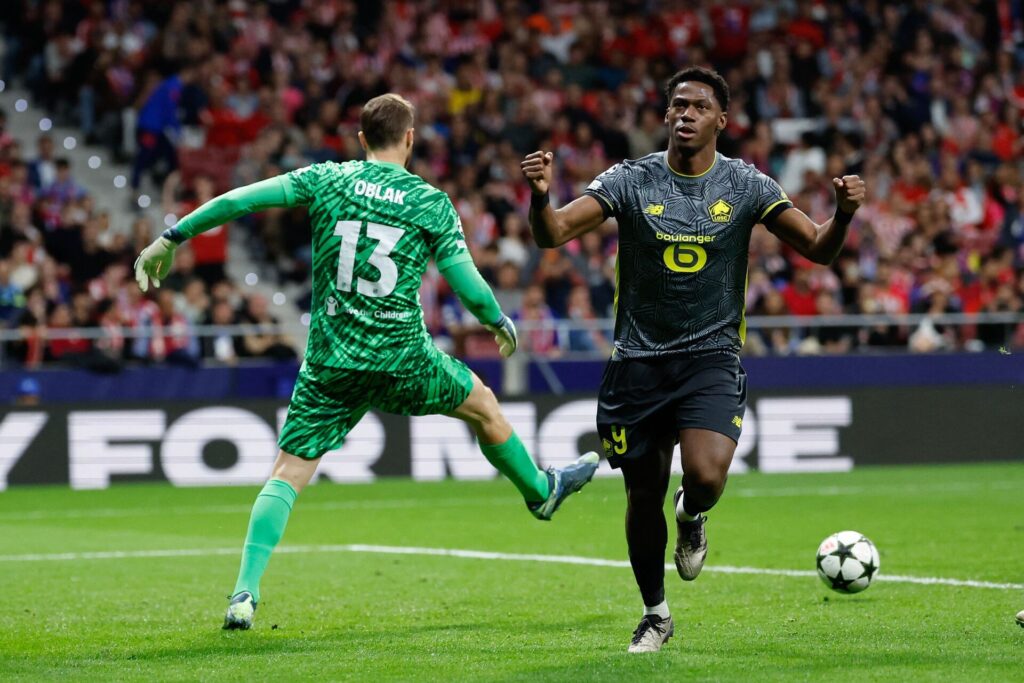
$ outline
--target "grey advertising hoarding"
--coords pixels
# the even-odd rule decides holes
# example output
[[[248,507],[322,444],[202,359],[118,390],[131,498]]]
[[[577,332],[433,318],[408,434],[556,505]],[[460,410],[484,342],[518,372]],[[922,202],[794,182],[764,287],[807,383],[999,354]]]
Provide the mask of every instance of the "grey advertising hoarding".
[[[68,484],[75,489],[93,489],[130,481],[168,481],[179,486],[254,484],[265,480],[276,452],[276,435],[287,407],[278,401],[237,401],[230,403],[169,402],[147,405],[65,405],[0,411],[0,489],[21,484]],[[733,472],[837,472],[868,465],[1024,459],[1021,437],[1021,391],[1012,387],[926,387],[820,392],[751,394]],[[368,482],[383,476],[408,476],[420,480],[491,478],[497,475],[479,452],[466,425],[446,417],[403,417],[369,412],[341,448],[326,455],[317,475],[335,482]],[[543,466],[568,463],[584,450],[601,450],[594,423],[596,399],[591,395],[570,397],[542,396],[501,404],[522,440]],[[603,462],[601,474],[614,474]]]

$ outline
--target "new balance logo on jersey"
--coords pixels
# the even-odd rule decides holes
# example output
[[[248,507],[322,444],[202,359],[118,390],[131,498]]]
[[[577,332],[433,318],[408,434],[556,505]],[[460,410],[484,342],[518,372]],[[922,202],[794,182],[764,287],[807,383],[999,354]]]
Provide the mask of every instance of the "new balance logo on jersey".
[[[386,188],[374,183],[370,183],[360,179],[355,182],[354,191],[356,195],[369,197],[377,200],[386,201],[401,205],[404,205],[404,198],[408,191],[396,190],[389,187]]]

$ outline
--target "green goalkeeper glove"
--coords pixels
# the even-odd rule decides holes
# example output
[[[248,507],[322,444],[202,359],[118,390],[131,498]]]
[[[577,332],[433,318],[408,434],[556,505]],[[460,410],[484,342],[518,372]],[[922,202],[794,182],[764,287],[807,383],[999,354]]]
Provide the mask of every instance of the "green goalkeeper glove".
[[[502,313],[502,317],[494,324],[489,324],[485,326],[489,331],[493,333],[500,352],[503,357],[507,358],[513,354],[517,347],[517,334],[516,329],[511,319],[510,319]]]
[[[147,292],[150,278],[156,288],[160,287],[160,279],[166,276],[169,272],[174,260],[174,253],[178,245],[166,237],[161,235],[141,252],[134,264],[135,277],[142,292]]]

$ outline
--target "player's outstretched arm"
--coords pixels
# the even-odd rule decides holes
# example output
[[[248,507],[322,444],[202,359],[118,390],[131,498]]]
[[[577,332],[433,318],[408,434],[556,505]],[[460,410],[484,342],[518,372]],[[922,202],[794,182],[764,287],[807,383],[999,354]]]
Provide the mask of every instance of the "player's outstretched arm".
[[[546,248],[557,247],[601,225],[605,219],[604,211],[599,201],[589,196],[579,197],[564,207],[556,210],[550,206],[549,192],[553,168],[553,153],[537,151],[526,156],[521,165],[523,174],[531,186],[532,195],[529,219],[532,234],[539,247]]]
[[[803,256],[816,263],[830,265],[839,254],[847,236],[849,224],[855,212],[864,201],[866,194],[865,182],[857,175],[848,175],[841,178],[833,178],[837,201],[837,209],[835,215],[823,224],[817,224],[801,211],[795,208],[785,209],[767,228]]]
[[[176,248],[189,238],[247,214],[275,207],[287,207],[298,205],[288,176],[282,175],[237,188],[210,200],[182,219],[173,227],[166,230],[152,243],[143,250],[135,262],[135,273],[137,281],[142,291],[147,291],[150,279],[157,288],[170,270]]]
[[[517,349],[517,334],[514,324],[502,311],[490,287],[480,274],[472,260],[463,260],[441,269],[441,274],[449,284],[467,310],[483,325],[494,334],[502,357],[509,357]]]

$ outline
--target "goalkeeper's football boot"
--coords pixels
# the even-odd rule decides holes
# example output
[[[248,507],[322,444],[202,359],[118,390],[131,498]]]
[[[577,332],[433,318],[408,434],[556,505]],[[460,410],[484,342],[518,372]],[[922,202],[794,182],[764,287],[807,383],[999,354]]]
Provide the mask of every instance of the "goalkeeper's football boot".
[[[1023,628],[1024,628],[1024,610],[1023,610],[1016,615],[1016,620],[1017,624]]]
[[[699,515],[694,521],[681,521],[676,516],[677,526],[677,540],[674,555],[675,564],[680,577],[686,581],[691,581],[697,578],[703,567],[707,553],[707,540],[704,527],[706,520],[705,515]],[[683,490],[681,486],[673,496],[673,515],[680,499],[683,494]]]
[[[246,590],[237,594],[231,598],[224,620],[223,629],[228,630],[247,630],[251,628],[255,612],[257,605],[251,593]]]
[[[634,631],[628,650],[629,653],[657,652],[674,633],[674,623],[671,616],[663,619],[653,614],[648,614],[643,617],[638,626]]]
[[[543,502],[528,504],[528,508],[538,520],[549,521],[565,499],[570,495],[582,489],[592,478],[598,467],[599,457],[596,452],[588,452],[580,457],[575,463],[559,469],[548,467],[547,472],[549,484],[549,497]]]

